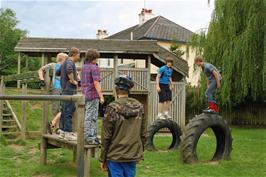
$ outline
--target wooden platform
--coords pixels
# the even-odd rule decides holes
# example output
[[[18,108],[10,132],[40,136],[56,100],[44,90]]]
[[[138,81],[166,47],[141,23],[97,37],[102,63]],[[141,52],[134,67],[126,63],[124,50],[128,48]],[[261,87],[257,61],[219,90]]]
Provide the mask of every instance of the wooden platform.
[[[43,134],[42,137],[46,145],[45,151],[47,151],[47,149],[62,148],[66,148],[72,150],[73,150],[73,158],[74,162],[76,159],[77,145],[77,141],[68,141],[59,137],[58,135],[54,134]],[[91,158],[91,157],[95,157],[95,152],[97,148],[100,148],[100,145],[84,145],[84,176],[86,177],[90,177]],[[47,152],[45,152],[46,156],[47,156]],[[46,157],[45,157],[46,160],[48,158]]]

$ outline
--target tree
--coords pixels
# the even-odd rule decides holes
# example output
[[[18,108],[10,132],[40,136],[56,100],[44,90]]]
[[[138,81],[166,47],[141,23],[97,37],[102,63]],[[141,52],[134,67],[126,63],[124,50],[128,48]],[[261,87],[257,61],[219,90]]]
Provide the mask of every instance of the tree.
[[[0,12],[0,27],[1,25],[0,32],[0,75],[4,75],[17,73],[16,72],[17,59],[17,55],[14,51],[14,49],[17,43],[20,38],[25,36],[27,31],[17,28],[18,20],[17,20],[14,12],[10,9],[2,9],[1,7]]]
[[[220,94],[222,103],[225,105],[231,106],[252,101],[263,101],[266,91],[266,41],[266,0],[216,0],[215,3],[215,9],[209,26],[207,35],[204,41],[198,43],[203,45],[203,54],[206,61],[212,63],[217,66],[222,68],[222,89]],[[197,36],[202,38],[202,35]],[[202,85],[204,88],[205,84]]]
[[[170,47],[170,51],[175,54],[178,58],[182,58],[182,56],[183,56],[185,52],[180,49],[180,43],[177,39],[173,39],[173,42]]]

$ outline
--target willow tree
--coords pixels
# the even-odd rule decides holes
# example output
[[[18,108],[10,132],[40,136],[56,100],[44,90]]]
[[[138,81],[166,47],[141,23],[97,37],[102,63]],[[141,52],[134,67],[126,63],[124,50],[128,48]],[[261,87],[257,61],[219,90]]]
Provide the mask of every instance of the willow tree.
[[[221,101],[224,105],[228,105],[230,106],[251,101],[260,101],[265,99],[266,85],[266,15],[266,0],[215,0],[215,7],[204,44],[204,56],[207,62],[213,63],[215,65],[222,68],[222,80]]]

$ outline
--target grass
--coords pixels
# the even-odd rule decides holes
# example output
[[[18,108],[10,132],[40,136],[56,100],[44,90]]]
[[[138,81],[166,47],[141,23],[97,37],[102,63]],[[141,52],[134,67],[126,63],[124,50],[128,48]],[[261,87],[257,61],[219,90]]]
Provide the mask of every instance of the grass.
[[[167,148],[171,141],[171,137],[164,134],[163,136],[156,136],[155,141],[156,146],[159,150],[156,152],[145,152],[145,160],[137,165],[137,177],[225,177],[237,177],[241,176],[250,177],[266,177],[266,129],[247,129],[234,127],[232,133],[234,139],[233,144],[233,150],[231,155],[232,159],[229,161],[222,161],[217,165],[209,164],[208,161],[211,158],[215,148],[215,139],[211,130],[206,131],[199,141],[197,151],[198,156],[201,161],[200,163],[193,165],[182,164],[180,154],[178,150],[174,151],[168,151]],[[40,153],[38,146],[40,139],[32,139],[13,145],[7,145],[4,140],[0,137],[0,177],[72,177],[76,176],[76,168],[75,164],[72,160],[72,152],[66,149],[58,149],[48,150],[48,164],[45,166],[39,164]],[[28,102],[27,117],[27,130],[40,130],[42,110],[41,109],[42,103],[36,102]],[[92,177],[102,177],[107,176],[100,171],[98,159],[94,158],[92,161]],[[16,113],[20,118],[21,101],[10,101]],[[16,94],[16,90],[7,90],[8,94]],[[99,125],[102,123],[99,120]],[[97,156],[100,156],[98,151]]]
[[[164,149],[170,143],[170,136],[162,136],[156,137],[156,145],[160,150],[156,152],[145,152],[145,159],[142,163],[138,164],[137,171],[137,177],[188,177],[193,176],[202,177],[211,176],[232,177],[245,176],[249,177],[253,176],[258,177],[266,177],[266,129],[251,129],[233,128],[233,134],[234,140],[233,145],[234,149],[231,156],[233,158],[229,161],[222,161],[217,165],[211,165],[205,161],[210,158],[211,152],[213,152],[215,144],[214,138],[211,132],[207,131],[200,139],[198,146],[198,152],[199,158],[204,162],[194,165],[186,165],[182,164],[179,151],[168,151]],[[31,177],[29,176],[37,177],[47,177],[62,177],[60,176],[70,177],[75,176],[76,169],[75,165],[72,161],[72,152],[65,149],[60,149],[48,150],[48,165],[44,166],[39,164],[40,153],[37,147],[40,140],[37,139],[33,140],[27,140],[24,145],[0,145],[0,177]],[[102,177],[106,176],[100,171],[97,158],[92,160],[92,177]]]

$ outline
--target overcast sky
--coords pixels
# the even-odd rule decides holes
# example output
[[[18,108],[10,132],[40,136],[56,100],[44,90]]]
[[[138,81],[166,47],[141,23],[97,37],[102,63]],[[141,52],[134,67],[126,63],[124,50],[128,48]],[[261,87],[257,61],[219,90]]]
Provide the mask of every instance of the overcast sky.
[[[126,1],[113,1],[109,0],[105,1],[75,0],[59,0],[55,1],[49,0],[33,0],[29,1],[21,0],[1,0],[1,8],[9,8],[14,10],[19,21],[19,28],[26,29],[28,32],[28,36],[35,37],[87,38],[95,38],[97,29],[106,29],[109,34],[113,34],[134,25],[138,24],[138,15],[144,6],[144,0]],[[163,16],[188,29],[194,32],[202,28],[206,28],[211,18],[211,15],[214,8],[213,1],[208,6],[208,0],[155,0],[157,1],[146,0],[145,5],[147,9],[152,9],[154,14]]]

